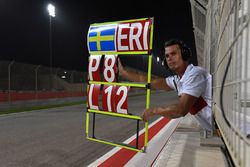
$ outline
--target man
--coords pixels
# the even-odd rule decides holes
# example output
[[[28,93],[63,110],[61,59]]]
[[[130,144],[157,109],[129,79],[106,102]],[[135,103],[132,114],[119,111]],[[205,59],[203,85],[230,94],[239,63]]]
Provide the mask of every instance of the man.
[[[178,92],[179,99],[177,103],[172,105],[167,106],[163,106],[145,109],[141,116],[144,121],[148,121],[149,118],[155,115],[160,115],[169,118],[176,118],[185,116],[189,112],[196,118],[204,129],[208,130],[212,130],[211,121],[211,75],[204,69],[200,67],[189,64],[189,60],[191,56],[191,51],[182,41],[173,39],[166,42],[164,47],[165,49],[165,60],[169,69],[177,75],[170,76],[166,78],[160,78],[152,79],[151,86],[156,89],[162,89],[167,91],[174,90]],[[141,74],[126,70],[118,59],[119,71],[119,75],[129,80],[137,82],[147,82],[147,75]]]

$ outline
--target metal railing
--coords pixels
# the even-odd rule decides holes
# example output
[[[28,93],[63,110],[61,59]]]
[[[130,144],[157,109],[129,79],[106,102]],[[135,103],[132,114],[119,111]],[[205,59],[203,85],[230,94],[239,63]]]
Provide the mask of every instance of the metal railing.
[[[46,96],[48,96],[48,93],[55,92],[60,96],[60,92],[62,94],[66,94],[62,92],[86,92],[87,72],[83,72],[71,70],[67,70],[60,68],[51,68],[46,66],[26,64],[13,61],[0,61],[0,95],[3,97],[0,97],[0,101],[10,101],[14,99],[13,96],[20,96],[24,95],[27,100],[28,96],[37,99],[40,92],[41,96],[45,96],[44,94],[46,91]],[[16,99],[22,99],[17,97]]]
[[[250,60],[249,56],[250,52],[250,29],[249,25],[250,19],[250,2],[247,0],[210,0],[205,4],[206,26],[206,31],[203,39],[204,43],[201,47],[203,52],[197,56],[204,57],[197,60],[205,60],[197,63],[210,71],[213,76],[213,112],[215,120],[222,134],[223,139],[233,161],[235,166],[248,167],[250,166],[250,138],[246,137],[250,134]],[[192,11],[196,10],[200,10],[198,2],[204,2],[204,0],[190,0],[192,5]],[[192,12],[194,18],[199,17],[194,15],[196,12]],[[200,24],[193,19],[195,23],[193,24]],[[199,37],[195,34],[196,39]]]

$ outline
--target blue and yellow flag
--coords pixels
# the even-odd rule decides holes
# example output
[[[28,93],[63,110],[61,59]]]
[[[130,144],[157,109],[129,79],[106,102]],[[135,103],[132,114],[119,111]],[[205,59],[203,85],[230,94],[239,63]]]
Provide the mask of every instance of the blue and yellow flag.
[[[89,50],[90,52],[103,51],[114,51],[116,50],[115,41],[115,37],[116,29],[117,25],[105,25],[101,26],[96,26],[90,27],[88,35],[88,42]]]

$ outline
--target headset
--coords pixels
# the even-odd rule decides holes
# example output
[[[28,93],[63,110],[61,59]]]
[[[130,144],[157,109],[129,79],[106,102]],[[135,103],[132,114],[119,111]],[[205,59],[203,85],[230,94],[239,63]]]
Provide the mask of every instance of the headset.
[[[170,40],[165,42],[164,47],[165,48],[169,46],[171,46],[177,44],[179,47],[181,51],[182,58],[184,61],[188,61],[188,63],[191,57],[191,50],[183,41],[176,39],[172,39]],[[165,57],[163,61],[163,65],[164,65],[166,69],[168,69],[167,62],[166,63],[166,58]]]

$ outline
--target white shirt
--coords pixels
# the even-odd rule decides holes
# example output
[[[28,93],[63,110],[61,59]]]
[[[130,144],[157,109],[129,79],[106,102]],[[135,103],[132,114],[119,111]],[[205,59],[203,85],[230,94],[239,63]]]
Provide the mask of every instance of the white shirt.
[[[201,97],[206,101],[207,105],[207,106],[202,109],[197,114],[196,112],[195,117],[199,122],[204,129],[211,130],[212,126],[211,127],[212,121],[211,117],[212,115],[211,108],[212,82],[212,78],[210,74],[204,69],[200,67],[190,64],[185,71],[185,72],[181,79],[180,79],[178,75],[171,76],[166,78],[166,82],[169,87],[178,92],[178,96],[180,96],[184,93],[198,98]]]

